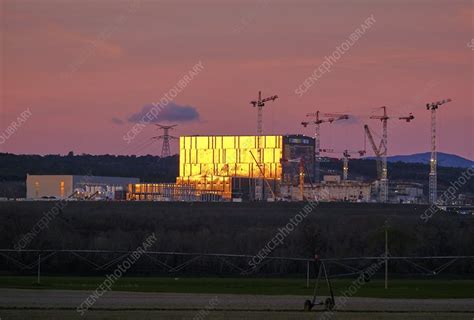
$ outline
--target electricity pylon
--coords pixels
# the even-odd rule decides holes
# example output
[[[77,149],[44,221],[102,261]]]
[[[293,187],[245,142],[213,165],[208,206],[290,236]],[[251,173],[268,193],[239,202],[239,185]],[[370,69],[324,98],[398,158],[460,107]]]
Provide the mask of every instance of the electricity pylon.
[[[167,126],[156,124],[156,126],[163,130],[163,134],[158,136],[152,137],[152,139],[163,140],[161,155],[161,157],[169,157],[170,155],[170,140],[177,139],[177,137],[169,135],[169,130],[174,130],[172,129],[178,125],[176,124]]]

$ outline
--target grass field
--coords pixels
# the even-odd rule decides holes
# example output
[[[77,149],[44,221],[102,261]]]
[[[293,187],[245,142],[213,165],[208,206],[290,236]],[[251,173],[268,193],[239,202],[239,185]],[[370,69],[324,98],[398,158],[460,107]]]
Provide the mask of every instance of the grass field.
[[[86,319],[99,320],[132,319],[149,320],[164,319],[173,320],[196,319],[196,311],[97,311],[89,312],[84,318],[70,310],[2,310],[1,312],[5,319],[16,320],[22,320],[26,319],[35,320],[46,319],[53,320],[76,319]],[[350,313],[340,312],[332,315],[331,320],[404,320],[408,319],[413,320],[443,320],[447,319],[456,320],[471,320],[473,314],[469,313],[457,313],[459,314],[437,312],[415,313]],[[214,311],[206,316],[205,320],[260,320],[264,319],[273,320],[284,320],[288,319],[303,320],[313,320],[318,319],[316,313],[266,312],[236,312]]]
[[[273,295],[312,295],[313,287],[313,282],[310,283],[310,288],[306,288],[305,279],[246,278],[205,278],[123,277],[114,284],[113,290],[120,291],[153,292],[198,293],[258,294]],[[389,281],[389,290],[384,290],[383,280],[373,280],[363,285],[353,296],[358,297],[397,298],[415,298],[424,299],[432,298],[436,299],[453,298],[474,298],[474,280],[437,280],[433,279],[419,280],[394,279]],[[1,276],[0,281],[0,287],[5,288],[65,289],[74,290],[94,290],[104,281],[105,277],[42,277],[40,285],[36,284],[36,277],[13,277]],[[332,281],[333,289],[336,296],[341,295],[352,283],[353,279],[337,279]],[[322,296],[327,294],[326,286],[324,282],[320,287]]]

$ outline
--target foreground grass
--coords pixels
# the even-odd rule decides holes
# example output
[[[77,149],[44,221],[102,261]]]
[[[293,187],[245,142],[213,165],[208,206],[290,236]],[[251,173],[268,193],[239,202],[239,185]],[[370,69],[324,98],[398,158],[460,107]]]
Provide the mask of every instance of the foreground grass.
[[[306,288],[305,279],[246,278],[177,278],[155,277],[124,277],[115,282],[113,291],[159,292],[247,294],[286,295],[312,295],[314,283],[310,283],[310,288]],[[419,280],[394,279],[389,281],[389,289],[385,291],[383,280],[373,280],[360,287],[353,296],[358,297],[405,298],[474,298],[474,280],[437,280],[433,279]],[[65,289],[70,290],[94,290],[104,281],[105,277],[42,277],[40,285],[36,284],[36,277],[13,277],[1,276],[0,281],[0,287],[5,288]],[[331,281],[335,295],[340,295],[351,286],[353,279],[337,279]],[[320,294],[327,295],[328,291],[324,282],[322,283]]]
[[[41,320],[45,319],[54,320],[74,319],[111,320],[117,319],[124,320],[149,320],[164,319],[171,320],[194,319],[198,318],[196,311],[182,311],[178,310],[174,311],[89,311],[85,317],[82,317],[78,314],[70,310],[2,310],[1,312],[5,319],[14,320]],[[464,320],[472,318],[472,314],[466,313],[445,313],[441,312],[413,313],[362,313],[353,313],[339,312],[331,315],[331,320],[439,320],[443,320],[447,319],[456,320]],[[207,320],[239,320],[243,319],[252,320],[284,320],[288,319],[305,320],[312,320],[317,319],[315,311],[311,313],[295,312],[252,312],[212,311],[204,318]]]

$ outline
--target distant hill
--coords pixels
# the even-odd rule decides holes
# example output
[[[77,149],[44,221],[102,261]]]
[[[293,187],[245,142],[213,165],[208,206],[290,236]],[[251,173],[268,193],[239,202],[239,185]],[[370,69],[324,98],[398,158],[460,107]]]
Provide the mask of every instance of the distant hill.
[[[474,161],[461,157],[457,155],[438,152],[438,166],[451,167],[466,168],[474,166]],[[386,159],[390,162],[394,162],[415,163],[429,164],[430,160],[430,152],[420,153],[409,155],[401,155],[391,156]],[[374,159],[372,156],[366,159]]]

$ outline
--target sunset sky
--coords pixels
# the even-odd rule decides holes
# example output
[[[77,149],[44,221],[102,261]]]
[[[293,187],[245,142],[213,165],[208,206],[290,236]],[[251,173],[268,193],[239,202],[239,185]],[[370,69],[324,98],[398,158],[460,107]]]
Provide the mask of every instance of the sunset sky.
[[[339,150],[363,148],[363,127],[365,123],[380,134],[381,122],[367,118],[383,105],[395,119],[389,121],[389,154],[425,153],[430,147],[430,115],[425,106],[427,102],[450,98],[454,101],[441,107],[438,113],[439,150],[474,159],[474,107],[473,103],[474,5],[471,0],[390,1],[386,0],[358,1],[223,0],[209,1],[188,0],[184,1],[133,0],[127,1],[97,0],[1,0],[1,32],[0,129],[1,133],[28,108],[32,114],[0,147],[0,152],[28,154],[64,154],[68,152],[98,154],[161,154],[161,143],[148,144],[152,136],[159,134],[153,124],[147,126],[128,144],[123,138],[139,118],[167,93],[200,61],[203,67],[158,118],[162,124],[179,124],[173,135],[256,134],[256,110],[249,104],[261,89],[264,96],[278,95],[279,99],[266,105],[264,113],[264,133],[269,134],[303,133],[312,136],[313,128],[303,128],[300,123],[309,111],[341,112],[358,116],[345,122],[322,126],[321,147]],[[294,90],[372,14],[376,21],[333,66],[300,98]],[[411,113],[416,117],[412,123],[406,123],[396,118]],[[172,151],[177,152],[177,141],[173,141]]]

